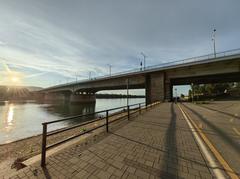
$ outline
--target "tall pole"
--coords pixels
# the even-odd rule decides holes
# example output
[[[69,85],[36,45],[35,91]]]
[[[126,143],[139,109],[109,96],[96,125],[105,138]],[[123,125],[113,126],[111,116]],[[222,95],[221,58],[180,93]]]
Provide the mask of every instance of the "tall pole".
[[[77,71],[75,74],[76,78],[76,83],[77,81]]]
[[[91,72],[89,72],[89,80],[91,80]]]
[[[128,78],[126,82],[128,83],[126,84],[127,90],[127,107],[129,104],[129,80]]]
[[[215,41],[216,33],[216,29],[214,29],[213,32],[213,37],[212,37],[214,49],[214,56],[216,59],[216,39]]]
[[[177,88],[175,88],[175,103],[177,103]]]
[[[108,64],[109,68],[109,76],[111,76],[111,71],[112,65],[110,64]]]
[[[192,104],[194,101],[194,84],[192,82],[191,86],[192,90]]]
[[[143,67],[144,65],[143,69],[145,70],[146,66],[146,57],[147,57],[142,51],[141,54],[143,57]]]

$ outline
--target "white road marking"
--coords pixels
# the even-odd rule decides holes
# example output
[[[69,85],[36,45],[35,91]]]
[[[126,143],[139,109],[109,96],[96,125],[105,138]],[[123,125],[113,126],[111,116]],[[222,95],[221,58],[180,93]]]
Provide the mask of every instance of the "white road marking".
[[[209,163],[210,167],[211,167],[213,172],[216,177],[222,179],[226,178],[222,171],[222,170],[219,169],[219,166],[215,161],[214,157],[213,157],[205,144],[198,134],[198,133],[194,132],[196,131],[195,129],[184,112],[180,106],[178,105],[183,115],[189,126],[189,127],[191,130],[196,140],[199,145],[199,146],[201,149],[201,150]]]
[[[179,105],[178,105],[182,112],[183,114],[184,112],[184,117],[187,117],[186,121],[189,121],[192,126],[193,127],[197,130],[198,134],[197,132],[198,135],[201,139],[204,144],[208,146],[212,153],[209,153],[211,158],[213,159],[214,158],[211,154],[212,154],[215,156],[218,161],[222,166],[223,168],[229,176],[230,178],[235,179],[239,179],[239,177],[237,175],[224,159],[219,152],[201,130],[197,125],[186,112],[185,113]],[[223,176],[223,173],[219,173],[219,171],[217,170],[213,170],[214,174],[216,171],[216,174],[222,174]],[[223,172],[221,169],[220,172]],[[205,157],[207,157],[206,154]],[[217,178],[219,178],[218,176]],[[221,176],[220,178],[222,178]],[[210,164],[210,161],[209,162]]]

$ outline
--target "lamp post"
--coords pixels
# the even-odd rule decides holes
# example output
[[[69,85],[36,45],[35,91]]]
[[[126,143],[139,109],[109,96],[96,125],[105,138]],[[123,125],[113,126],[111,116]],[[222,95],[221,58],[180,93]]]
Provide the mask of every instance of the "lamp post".
[[[127,79],[126,82],[127,96],[127,106],[129,106],[129,79]]]
[[[216,35],[216,29],[214,29],[213,32],[213,37],[212,38],[214,50],[214,58],[216,58],[216,43],[215,39]]]
[[[140,59],[140,71],[142,71],[142,61]]]
[[[89,72],[89,80],[91,80],[91,72]]]
[[[110,64],[108,64],[109,68],[109,76],[111,76],[111,71],[112,65]]]
[[[194,101],[194,85],[195,84],[191,83],[192,93],[192,104]]]
[[[175,103],[177,103],[177,88],[175,88]]]
[[[75,72],[76,80],[76,84],[77,82],[77,72]]]
[[[145,71],[146,63],[146,57],[147,57],[142,51],[141,54],[143,57],[143,68]]]

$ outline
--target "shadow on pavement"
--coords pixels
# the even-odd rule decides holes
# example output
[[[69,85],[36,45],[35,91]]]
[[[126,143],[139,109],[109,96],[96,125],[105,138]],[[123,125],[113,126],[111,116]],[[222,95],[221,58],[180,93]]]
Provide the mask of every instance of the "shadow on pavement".
[[[200,107],[208,109],[213,111],[218,112],[225,115],[238,119],[240,119],[240,116],[236,116],[230,113],[225,112],[221,111],[208,107],[200,105],[199,104]]]
[[[48,167],[44,167],[43,168],[42,167],[43,173],[46,179],[51,179],[53,177],[51,177],[47,168]]]
[[[109,132],[110,133],[115,136],[120,137],[127,140],[132,141],[132,142],[140,144],[153,149],[164,153],[168,153],[168,151],[166,150],[161,149],[142,142],[126,137],[115,133]],[[203,163],[193,160],[189,158],[184,157],[179,155],[175,156],[171,156],[174,158],[178,158],[186,161],[192,162],[198,165],[209,167],[211,166],[208,166],[204,163]]]
[[[167,130],[165,136],[165,141],[164,145],[167,151],[168,152],[165,152],[163,156],[163,160],[162,167],[160,168],[165,168],[167,165],[168,171],[170,167],[171,169],[171,173],[162,173],[161,172],[160,177],[166,177],[177,178],[178,170],[178,158],[174,156],[176,156],[178,155],[176,139],[176,114],[174,108],[173,103],[171,103],[171,119]]]
[[[206,119],[199,113],[191,108],[184,104],[182,105],[185,107],[198,117],[208,126],[212,129],[218,133],[218,135],[222,137],[226,143],[228,143],[238,154],[240,150],[240,145],[238,144],[227,135],[229,134],[226,134],[223,130],[219,128],[215,125]]]

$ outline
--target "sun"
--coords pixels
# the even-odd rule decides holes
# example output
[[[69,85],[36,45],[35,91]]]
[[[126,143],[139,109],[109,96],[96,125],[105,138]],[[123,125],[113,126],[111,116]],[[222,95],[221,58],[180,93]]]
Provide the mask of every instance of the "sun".
[[[11,78],[11,81],[14,82],[19,82],[20,79],[19,78],[14,76],[14,77]]]

